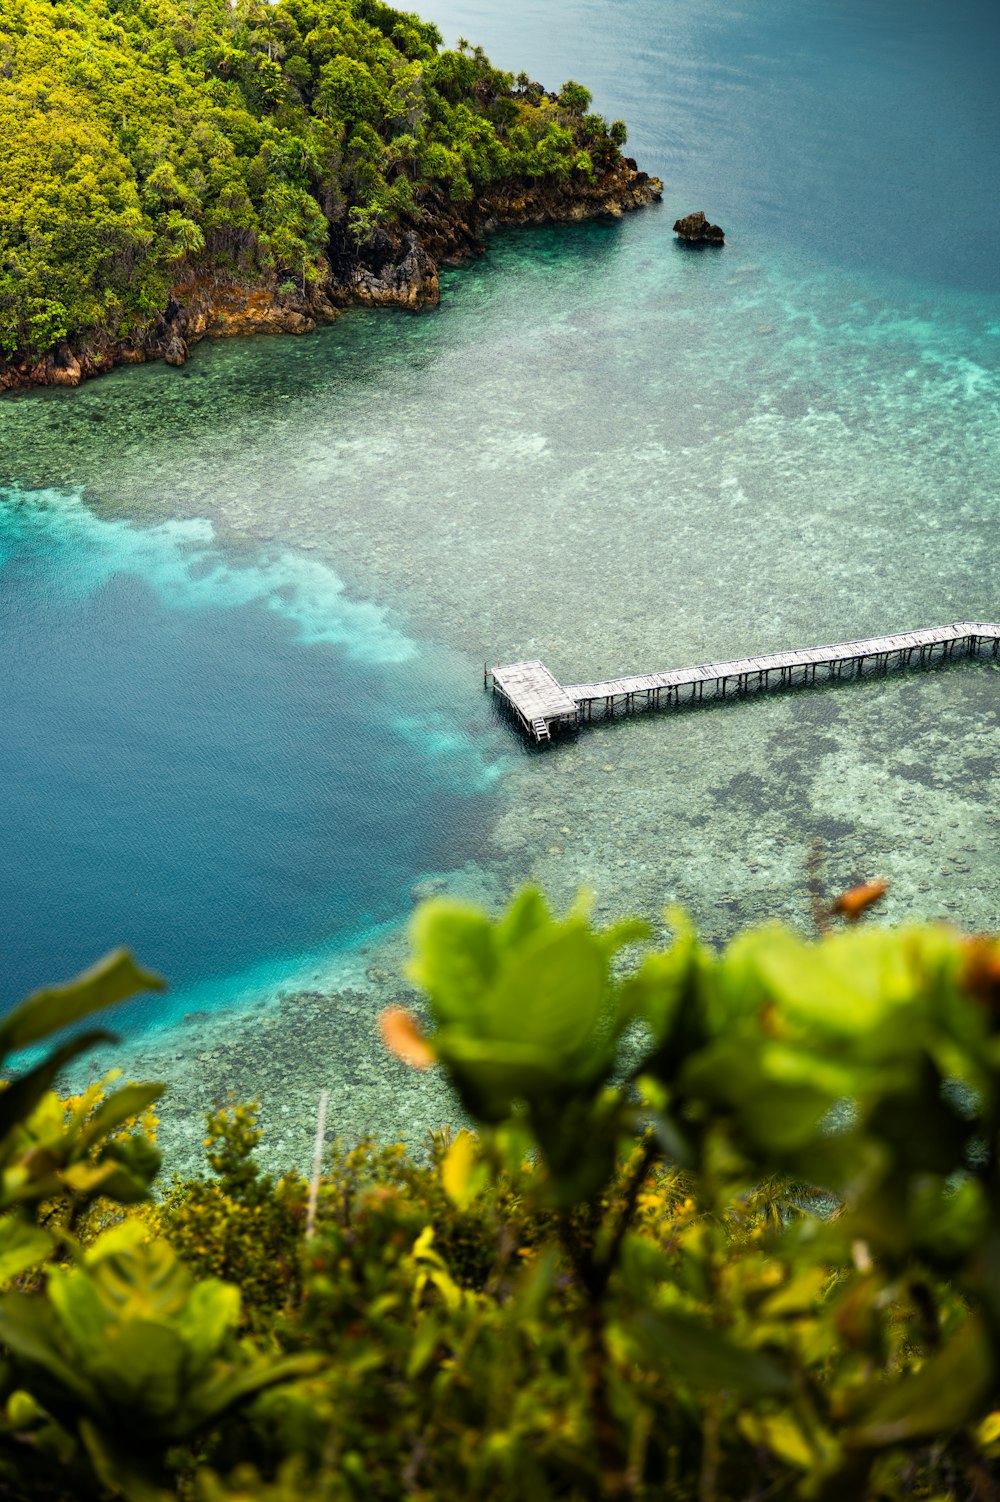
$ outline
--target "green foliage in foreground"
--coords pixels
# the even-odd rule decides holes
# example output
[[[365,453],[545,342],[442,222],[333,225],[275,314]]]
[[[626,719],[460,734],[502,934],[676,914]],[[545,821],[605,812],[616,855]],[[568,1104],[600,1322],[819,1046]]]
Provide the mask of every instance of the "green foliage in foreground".
[[[589,93],[569,82],[555,104],[534,85],[494,69],[478,47],[443,51],[436,26],[372,0],[85,0],[6,0],[0,11],[0,353],[40,354],[64,339],[138,334],[166,307],[170,287],[185,266],[252,282],[265,273],[305,286],[324,272],[330,237],[342,250],[402,221],[414,224],[436,198],[461,202],[496,181],[592,175],[616,159],[625,128],[588,112]]]
[[[677,914],[671,946],[655,949],[642,923],[598,931],[581,910],[558,920],[527,890],[499,921],[449,901],[428,903],[415,919],[413,975],[429,997],[430,1031],[396,1009],[381,1019],[386,1043],[417,1066],[443,1066],[479,1130],[436,1135],[424,1163],[370,1143],[335,1153],[321,1178],[314,1222],[299,1175],[273,1182],[252,1159],[259,1135],[253,1108],[231,1104],[209,1118],[210,1179],[174,1184],[159,1202],[140,1202],[157,1161],[148,1137],[154,1088],[132,1086],[65,1104],[47,1092],[60,1061],[95,1043],[91,1032],[0,1092],[0,1267],[10,1290],[0,1296],[0,1488],[9,1498],[291,1502],[295,1499],[572,1499],[993,1498],[1000,1443],[1000,1185],[1000,945],[941,926],[846,930],[809,942],[778,926],[749,931],[718,955],[704,948]],[[28,1001],[2,1026],[0,1048],[24,1046],[151,981],[120,955],[74,985]]]

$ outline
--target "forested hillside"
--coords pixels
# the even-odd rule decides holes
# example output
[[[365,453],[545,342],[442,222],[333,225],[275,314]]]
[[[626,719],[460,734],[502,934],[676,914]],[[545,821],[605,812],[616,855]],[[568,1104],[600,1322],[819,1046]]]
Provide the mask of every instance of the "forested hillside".
[[[444,51],[438,28],[374,0],[236,0],[31,0],[8,0],[0,19],[0,159],[0,350],[9,363],[87,342],[142,342],[160,319],[160,346],[170,339],[171,289],[195,272],[219,283],[266,285],[308,318],[333,288],[349,300],[355,266],[366,263],[370,274],[360,300],[419,303],[419,283],[436,277],[436,265],[410,267],[402,296],[382,296],[371,280],[415,250],[406,233],[434,241],[433,252],[455,249],[439,226],[498,185],[516,183],[587,192],[612,174],[640,179],[620,158],[626,127],[590,112],[588,91],[569,82],[558,96],[494,68],[478,47]]]

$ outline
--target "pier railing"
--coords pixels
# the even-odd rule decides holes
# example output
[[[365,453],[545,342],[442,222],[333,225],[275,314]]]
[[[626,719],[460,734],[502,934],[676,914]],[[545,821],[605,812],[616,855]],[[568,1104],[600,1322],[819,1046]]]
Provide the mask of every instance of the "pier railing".
[[[575,728],[597,715],[611,717],[641,709],[656,709],[704,699],[707,686],[710,698],[808,682],[861,674],[868,663],[885,668],[988,653],[1000,657],[1000,625],[981,622],[960,622],[949,625],[893,635],[713,663],[667,671],[563,686],[539,659],[484,669],[484,683],[504,699],[527,736],[538,743],[549,741],[558,731]]]

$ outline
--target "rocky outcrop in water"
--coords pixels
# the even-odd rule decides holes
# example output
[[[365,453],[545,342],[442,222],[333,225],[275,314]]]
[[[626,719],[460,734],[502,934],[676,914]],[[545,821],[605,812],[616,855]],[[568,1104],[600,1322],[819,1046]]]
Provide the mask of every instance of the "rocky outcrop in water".
[[[698,211],[677,220],[672,229],[685,241],[692,244],[720,244],[724,242],[724,232],[720,226],[708,222],[704,213]]]
[[[92,341],[79,349],[64,345],[40,359],[0,360],[0,391],[44,385],[74,386],[117,365],[159,359],[183,367],[191,347],[205,337],[232,337],[265,333],[302,334],[333,320],[350,304],[416,310],[440,302],[439,264],[457,264],[486,251],[485,236],[503,226],[581,221],[599,217],[616,218],[661,198],[663,182],[638,170],[633,160],[621,157],[612,169],[591,181],[505,183],[489,189],[467,204],[453,204],[428,190],[419,201],[420,219],[391,233],[380,231],[360,250],[352,245],[343,230],[332,227],[328,271],[320,283],[303,288],[276,280],[245,286],[191,269],[173,286],[168,304],[143,337],[123,340]]]

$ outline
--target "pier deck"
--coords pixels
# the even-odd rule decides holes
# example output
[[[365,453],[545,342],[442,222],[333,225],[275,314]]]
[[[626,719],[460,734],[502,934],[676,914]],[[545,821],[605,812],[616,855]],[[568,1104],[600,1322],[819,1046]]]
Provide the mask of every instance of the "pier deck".
[[[981,622],[962,622],[906,633],[700,665],[668,671],[562,686],[541,661],[535,660],[484,669],[484,681],[508,703],[526,734],[536,742],[548,741],[556,731],[577,726],[594,718],[595,705],[604,717],[645,708],[662,708],[704,698],[706,684],[711,688],[710,697],[726,697],[731,687],[737,694],[771,687],[773,676],[777,685],[814,683],[821,668],[824,679],[862,673],[867,662],[885,667],[944,660],[961,655],[977,655],[985,648],[996,659],[1000,654],[1000,625]]]

